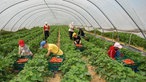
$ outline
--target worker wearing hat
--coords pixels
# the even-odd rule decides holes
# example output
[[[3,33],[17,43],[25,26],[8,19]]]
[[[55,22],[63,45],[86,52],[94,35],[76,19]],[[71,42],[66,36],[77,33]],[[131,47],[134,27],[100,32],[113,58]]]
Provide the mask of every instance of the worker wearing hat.
[[[110,57],[113,59],[118,60],[118,62],[120,62],[124,63],[124,66],[129,67],[134,71],[137,72],[138,70],[138,66],[139,65],[135,64],[135,61],[129,58],[128,58],[122,54],[120,53],[119,49],[123,48],[121,47],[123,46],[119,44],[121,43],[115,42],[113,46],[112,45],[108,51],[109,58]]]
[[[45,40],[46,40],[49,36],[50,27],[46,21],[45,24],[43,28],[43,34],[44,32]]]
[[[72,36],[74,32],[74,25],[73,21],[70,25],[69,23],[69,31],[68,29],[69,32],[69,36],[72,41]]]
[[[115,42],[114,45],[111,46],[108,51],[108,56],[112,58],[113,59],[115,59],[121,56],[122,56],[122,55],[119,50],[120,49],[122,48],[122,45],[119,44],[121,43]]]
[[[75,33],[73,33],[73,36],[72,36],[74,40],[74,44],[76,45],[77,44],[81,44],[81,40],[80,36],[79,36]]]
[[[46,55],[47,58],[51,53],[54,55],[59,56],[63,56],[63,52],[57,45],[53,44],[48,44],[47,41],[42,41],[40,44],[41,48],[46,48],[48,51]]]
[[[33,54],[30,50],[28,46],[25,44],[24,40],[19,40],[18,45],[19,43],[19,49],[18,54],[20,54],[20,55],[25,57],[28,56],[32,56]]]

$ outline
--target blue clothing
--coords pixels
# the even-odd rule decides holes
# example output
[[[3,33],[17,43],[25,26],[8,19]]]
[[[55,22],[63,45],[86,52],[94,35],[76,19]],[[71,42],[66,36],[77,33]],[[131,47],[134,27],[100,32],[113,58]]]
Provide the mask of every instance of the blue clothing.
[[[119,50],[117,50],[115,56],[115,58],[119,58],[121,54]]]

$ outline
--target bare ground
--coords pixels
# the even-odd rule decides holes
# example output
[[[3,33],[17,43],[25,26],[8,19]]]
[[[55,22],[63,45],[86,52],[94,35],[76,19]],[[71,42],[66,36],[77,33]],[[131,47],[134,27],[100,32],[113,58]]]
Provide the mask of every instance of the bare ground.
[[[54,77],[48,77],[48,78],[47,82],[61,82],[61,77],[62,73],[60,72],[56,72],[58,73],[54,74]],[[60,30],[59,28],[58,36],[58,40],[56,44],[60,49]]]
[[[62,73],[61,72],[57,72],[54,77],[53,79],[53,77],[49,77],[47,82],[61,82],[61,77]]]
[[[92,78],[90,82],[107,82],[98,75],[97,74],[95,71],[95,67],[91,66],[93,65],[87,64],[88,71],[90,73],[91,77]],[[86,56],[84,56],[81,58],[87,62],[85,63],[88,63],[88,60]]]
[[[95,71],[95,68],[93,66],[89,65],[87,65],[88,71],[90,73],[92,78],[90,82],[106,82],[104,79],[100,78],[101,77],[97,75]]]

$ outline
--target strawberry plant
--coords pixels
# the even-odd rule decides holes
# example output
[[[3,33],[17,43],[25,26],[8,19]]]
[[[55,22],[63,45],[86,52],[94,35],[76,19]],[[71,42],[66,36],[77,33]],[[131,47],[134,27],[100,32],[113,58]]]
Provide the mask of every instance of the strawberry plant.
[[[92,42],[87,42],[83,40],[83,43],[85,43],[87,48],[87,50],[86,50],[81,54],[86,55],[87,55],[89,59],[89,62],[93,65],[97,67],[97,69],[96,70],[99,75],[101,75],[101,77],[105,78],[107,81],[112,82],[129,81],[127,82],[132,81],[136,82],[139,81],[144,82],[146,80],[146,76],[145,78],[144,75],[138,73],[134,73],[131,69],[123,66],[123,64],[111,59],[111,58],[108,57],[107,52],[107,48],[103,48],[106,47],[110,47],[107,45],[104,45],[102,48],[102,45],[97,46],[99,45],[95,43],[97,39],[98,40],[100,41],[98,38],[94,38],[93,42],[91,39]],[[103,40],[102,41],[101,43],[105,43],[107,44],[107,42]],[[126,53],[128,52],[123,53],[127,55],[130,52]],[[137,53],[137,56],[140,56],[140,54],[138,55]],[[136,58],[139,60],[141,59]],[[143,72],[142,72],[143,74],[145,73]],[[135,54],[134,52],[133,54]]]
[[[18,45],[16,39],[15,38],[13,39],[14,41],[10,43],[10,42],[5,45],[5,44],[2,45],[6,46],[6,50],[7,50],[14,49],[10,51],[12,52],[10,52],[5,56],[1,57],[2,59],[2,61],[0,63],[0,67],[1,73],[0,77],[4,77],[0,79],[0,81],[7,81],[11,79],[13,77],[8,77],[16,74],[12,73],[13,64],[14,62],[18,57],[19,56],[21,56],[15,53],[18,53]],[[22,38],[27,42],[25,43],[29,43],[28,44],[32,41],[32,42],[38,39],[42,39],[39,37],[35,38],[32,40],[28,41],[28,39],[33,37],[39,34],[40,35],[39,33],[41,32],[39,31],[37,32],[32,35],[26,36]],[[7,49],[8,48],[7,45],[11,46],[9,47],[11,48]]]
[[[74,42],[70,40],[68,36],[68,32],[65,32],[68,30],[64,29],[61,29],[61,37],[65,37],[63,38],[61,38],[61,48],[63,49],[65,57],[65,59],[63,63],[63,64],[60,69],[62,70],[63,74],[63,79],[60,81],[65,82],[89,82],[91,79],[90,74],[88,72],[85,61],[84,62],[81,58],[81,52],[77,51],[75,51],[75,47],[73,43]]]
[[[112,38],[113,35],[113,39],[117,39],[118,38],[118,34],[119,36],[120,41],[125,43],[128,44],[129,44],[129,39],[131,35],[130,33],[126,33],[120,32],[116,33],[118,32],[107,32],[102,34],[106,37]],[[131,41],[131,45],[142,47],[145,49],[146,49],[146,40],[145,39],[140,37],[140,36],[133,34],[132,33]],[[101,35],[101,32],[98,31],[95,33]],[[94,29],[93,31],[90,32],[94,33]]]
[[[48,63],[46,57],[45,59],[45,54],[48,52],[44,49],[39,49],[40,45],[38,44],[43,40],[43,36],[41,34],[41,36],[36,39],[38,40],[32,41],[31,40],[32,47],[34,46],[38,46],[36,47],[37,51],[36,52],[38,53],[35,53],[34,58],[26,63],[24,69],[16,76],[19,76],[14,78],[9,82],[13,82],[20,81],[18,82],[29,81],[27,82],[41,81],[41,82],[46,80],[44,77],[50,76],[52,74],[51,71],[48,71]],[[48,39],[49,39],[49,42],[56,42],[54,41],[58,39],[56,39],[57,37],[56,38],[57,33],[57,29],[55,29],[51,35]],[[52,30],[51,31],[52,33]]]

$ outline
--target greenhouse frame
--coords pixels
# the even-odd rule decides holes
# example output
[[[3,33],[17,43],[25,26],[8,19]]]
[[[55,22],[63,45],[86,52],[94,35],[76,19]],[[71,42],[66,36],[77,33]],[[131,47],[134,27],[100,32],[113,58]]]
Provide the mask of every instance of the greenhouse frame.
[[[0,82],[133,82],[146,82],[146,18],[146,0],[0,0],[0,54],[0,60],[1,58],[0,67]],[[54,53],[46,49],[40,49],[41,41],[46,41],[45,45],[50,43],[57,45],[58,49],[61,49],[63,54],[63,59],[61,55],[61,59],[59,61],[63,60],[58,65],[55,61],[55,64],[50,63],[51,59],[46,59],[45,55],[48,54],[46,50],[52,55]],[[32,58],[28,58],[27,62],[20,63],[16,60],[23,57],[18,52],[21,48],[17,49],[20,47],[20,40],[25,40],[21,43],[26,43],[29,50],[30,49],[33,55]],[[118,48],[121,56],[117,59],[114,58],[110,58],[109,51],[112,45],[114,48],[117,41],[122,48]],[[74,33],[80,37],[81,42],[82,46],[76,46],[75,39],[71,39],[76,37],[74,37]],[[19,68],[19,72],[17,73],[15,69],[16,63]],[[126,64],[125,61],[129,59],[132,64]],[[48,27],[49,32],[47,37],[45,30]],[[83,36],[79,34],[80,30],[84,32]],[[52,68],[53,65],[58,66],[58,68]],[[52,58],[55,56],[49,56],[48,58]],[[48,25],[46,28],[45,24]]]

